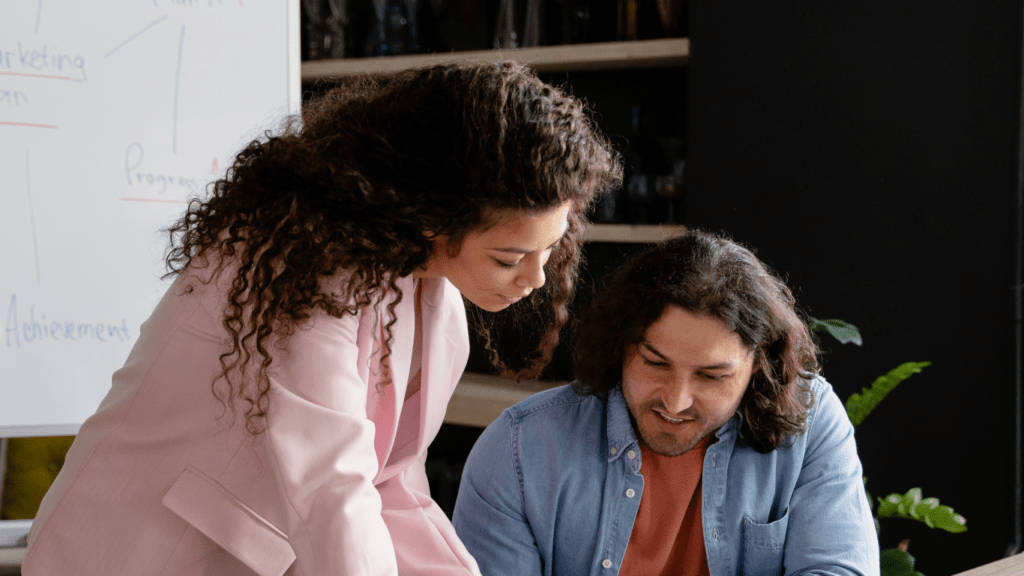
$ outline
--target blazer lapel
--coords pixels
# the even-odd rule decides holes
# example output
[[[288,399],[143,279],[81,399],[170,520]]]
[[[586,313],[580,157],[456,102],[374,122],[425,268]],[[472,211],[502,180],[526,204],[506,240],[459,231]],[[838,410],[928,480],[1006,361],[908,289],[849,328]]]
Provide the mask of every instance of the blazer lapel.
[[[389,319],[388,306],[397,296],[390,291],[375,310],[374,344],[375,352],[372,358],[374,367],[371,371],[368,393],[368,415],[375,423],[375,447],[379,465],[376,483],[381,479],[393,445],[399,422],[399,410],[402,404],[408,384],[410,360],[413,346],[414,324],[415,286],[411,277],[399,279],[396,283],[403,295],[402,300],[395,308],[396,320],[391,329],[392,340],[388,357],[384,358],[383,354],[387,333],[386,326]],[[385,373],[382,364],[387,364],[391,382],[381,388]]]
[[[459,291],[444,278],[432,278],[422,280],[423,349],[422,354],[420,429],[416,454],[424,452],[442,425],[448,403],[468,360],[469,348],[468,333],[464,305]]]

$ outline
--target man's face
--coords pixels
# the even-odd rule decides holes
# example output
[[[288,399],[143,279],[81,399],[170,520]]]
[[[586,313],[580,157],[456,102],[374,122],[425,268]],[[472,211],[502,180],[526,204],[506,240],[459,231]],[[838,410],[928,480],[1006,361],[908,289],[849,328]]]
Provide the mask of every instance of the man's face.
[[[658,320],[648,328],[641,343],[626,350],[622,378],[623,393],[641,441],[655,453],[665,456],[678,456],[690,450],[703,439],[726,423],[736,411],[753,373],[753,353],[726,324],[714,317],[693,314],[675,305],[669,305]]]

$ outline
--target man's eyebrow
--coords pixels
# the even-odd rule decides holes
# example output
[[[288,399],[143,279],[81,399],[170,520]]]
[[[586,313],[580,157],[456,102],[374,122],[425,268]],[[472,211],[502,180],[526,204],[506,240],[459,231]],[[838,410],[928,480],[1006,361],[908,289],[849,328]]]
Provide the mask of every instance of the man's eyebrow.
[[[735,364],[730,361],[723,361],[721,362],[699,366],[698,369],[703,370],[726,370],[734,368]],[[662,353],[654,346],[648,342],[642,342],[641,345],[651,353],[668,362],[672,361]]]
[[[648,342],[642,342],[641,345],[643,347],[660,358],[666,361],[669,361],[669,358],[659,351],[658,349]]]
[[[731,369],[735,367],[734,363],[730,361],[724,361],[722,362],[701,366],[700,365],[699,369],[706,370],[722,370]]]

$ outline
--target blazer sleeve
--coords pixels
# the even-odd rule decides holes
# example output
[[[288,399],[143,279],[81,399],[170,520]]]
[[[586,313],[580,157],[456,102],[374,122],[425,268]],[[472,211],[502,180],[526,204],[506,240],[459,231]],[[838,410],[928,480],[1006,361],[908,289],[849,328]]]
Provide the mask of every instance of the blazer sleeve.
[[[480,572],[476,562],[456,534],[454,528],[444,512],[431,497],[425,470],[425,452],[396,476],[377,486],[383,501],[383,518],[394,540],[399,573],[420,576],[479,576]]]
[[[271,366],[270,384],[271,388],[266,432],[273,470],[289,510],[287,533],[302,573],[359,576],[396,575],[398,568],[392,539],[382,515],[381,497],[372,482],[379,468],[374,446],[375,425],[366,415],[367,382],[359,375],[358,316],[346,315],[339,319],[317,312],[308,324],[297,329],[289,339],[287,349]]]

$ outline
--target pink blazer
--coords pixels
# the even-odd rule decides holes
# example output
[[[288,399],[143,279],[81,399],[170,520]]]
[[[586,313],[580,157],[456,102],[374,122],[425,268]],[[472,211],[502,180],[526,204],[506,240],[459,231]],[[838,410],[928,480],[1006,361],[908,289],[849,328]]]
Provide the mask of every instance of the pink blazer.
[[[386,303],[338,319],[319,313],[289,338],[289,347],[272,363],[270,407],[265,432],[255,437],[245,431],[243,417],[234,418],[210,392],[227,336],[221,325],[225,280],[202,285],[188,272],[172,285],[141,330],[140,338],[97,412],[84,423],[33,524],[23,568],[25,576],[257,575],[262,576],[395,575],[479,575],[477,565],[458,539],[448,519],[431,498],[424,469],[427,446],[439,430],[449,400],[467,360],[469,346],[464,306],[459,292],[443,278],[421,279],[422,370],[420,391],[404,403],[413,358],[415,282],[410,276],[398,282],[405,296],[398,306],[390,363],[394,382],[379,395],[382,323]]]

